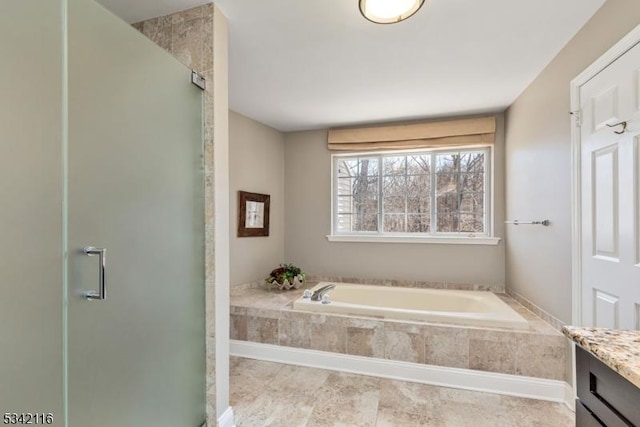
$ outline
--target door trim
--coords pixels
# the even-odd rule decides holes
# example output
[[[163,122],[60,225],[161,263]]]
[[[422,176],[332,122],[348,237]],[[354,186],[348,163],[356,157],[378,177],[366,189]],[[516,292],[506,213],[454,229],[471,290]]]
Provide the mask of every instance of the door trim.
[[[638,25],[570,82],[570,91],[572,122],[571,126],[572,176],[572,182],[571,186],[572,194],[571,198],[572,204],[572,324],[581,326],[582,310],[582,280],[581,271],[582,267],[581,256],[581,248],[582,238],[581,229],[582,225],[581,208],[581,144],[579,123],[581,119],[580,103],[580,90],[582,86],[635,46],[640,43],[640,25]]]

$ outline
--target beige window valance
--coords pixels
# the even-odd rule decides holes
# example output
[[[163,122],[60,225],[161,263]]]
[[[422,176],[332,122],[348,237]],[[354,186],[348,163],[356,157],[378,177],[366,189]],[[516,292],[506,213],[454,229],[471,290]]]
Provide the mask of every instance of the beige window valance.
[[[330,150],[348,151],[390,150],[405,149],[445,148],[461,147],[465,146],[494,145],[496,123],[495,116],[487,117],[416,123],[401,125],[379,126],[331,129],[328,132],[328,146]]]

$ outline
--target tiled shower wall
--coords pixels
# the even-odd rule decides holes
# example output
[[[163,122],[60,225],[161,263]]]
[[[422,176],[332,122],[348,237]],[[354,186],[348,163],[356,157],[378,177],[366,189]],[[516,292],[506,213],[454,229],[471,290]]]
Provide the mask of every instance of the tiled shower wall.
[[[216,420],[215,396],[215,305],[214,254],[214,135],[214,110],[213,106],[214,92],[213,78],[214,70],[213,58],[214,44],[214,16],[215,10],[212,3],[169,15],[155,18],[133,24],[132,26],[170,53],[188,67],[204,75],[207,82],[204,98],[205,200],[206,296],[206,328],[207,414],[207,420]]]

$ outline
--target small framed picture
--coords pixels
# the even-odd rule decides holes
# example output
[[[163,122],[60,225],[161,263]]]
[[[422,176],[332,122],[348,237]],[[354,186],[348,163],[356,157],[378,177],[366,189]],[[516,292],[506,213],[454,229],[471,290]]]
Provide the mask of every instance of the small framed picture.
[[[269,221],[270,199],[269,195],[239,191],[238,194],[239,203],[238,208],[238,237],[269,236]]]

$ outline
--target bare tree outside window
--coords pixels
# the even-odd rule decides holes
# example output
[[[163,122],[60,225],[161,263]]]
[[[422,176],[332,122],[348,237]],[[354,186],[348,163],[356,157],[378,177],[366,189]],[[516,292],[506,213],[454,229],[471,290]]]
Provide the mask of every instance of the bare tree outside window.
[[[367,231],[374,232],[378,231],[378,210],[379,176],[378,168],[379,158],[349,158],[338,162],[338,230],[343,232],[360,231]]]
[[[390,156],[382,158],[383,166],[383,231],[388,232],[419,232],[424,233],[430,231],[430,155],[411,155],[409,156]]]
[[[486,150],[480,151],[402,153],[345,157],[338,157],[336,163],[335,214],[337,233],[411,234],[464,233],[485,233],[485,180]]]
[[[484,232],[484,153],[466,152],[467,153],[444,154],[436,154],[436,194],[437,204],[436,208],[438,229],[439,232],[457,232],[480,233]]]

